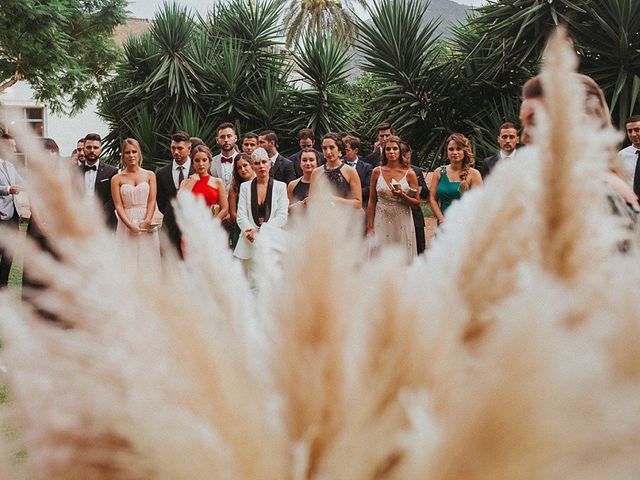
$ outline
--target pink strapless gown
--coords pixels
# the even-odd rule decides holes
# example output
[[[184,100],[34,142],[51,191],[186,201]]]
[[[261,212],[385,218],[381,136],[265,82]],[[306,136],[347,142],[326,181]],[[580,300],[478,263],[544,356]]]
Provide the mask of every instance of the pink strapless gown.
[[[160,254],[158,231],[137,234],[131,231],[122,221],[118,220],[116,235],[117,238],[135,245],[138,261],[137,262],[159,260]],[[147,213],[147,201],[150,187],[148,183],[141,183],[136,186],[129,184],[122,184],[120,188],[120,192],[125,212],[129,220],[135,225],[142,223]]]

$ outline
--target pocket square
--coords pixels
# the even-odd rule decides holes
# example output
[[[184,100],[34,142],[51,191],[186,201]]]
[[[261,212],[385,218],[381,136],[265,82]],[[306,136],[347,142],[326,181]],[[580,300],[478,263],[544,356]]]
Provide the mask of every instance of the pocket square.
[[[102,179],[98,182],[100,183],[105,182],[110,180],[110,178],[104,178],[106,179]]]

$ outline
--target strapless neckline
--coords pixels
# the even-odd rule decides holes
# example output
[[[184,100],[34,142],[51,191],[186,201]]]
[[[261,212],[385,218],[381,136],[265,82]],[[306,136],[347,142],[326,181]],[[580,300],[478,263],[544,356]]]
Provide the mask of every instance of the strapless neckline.
[[[149,184],[146,182],[144,182],[137,185],[129,184],[127,183],[121,184],[121,189],[127,186],[131,187],[131,188],[135,189],[142,186],[147,186],[148,188]]]

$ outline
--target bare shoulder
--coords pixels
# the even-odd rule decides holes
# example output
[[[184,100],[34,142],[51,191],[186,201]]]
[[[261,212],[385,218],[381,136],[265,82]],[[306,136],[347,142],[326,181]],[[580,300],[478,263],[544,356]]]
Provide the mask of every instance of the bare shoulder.
[[[318,166],[320,167],[316,167],[312,173],[312,179],[313,179],[322,174],[323,170],[324,170],[322,166]]]
[[[347,165],[343,165],[341,169],[341,171],[345,177],[350,178],[358,178],[359,180],[359,176],[356,169]]]
[[[223,188],[224,188],[224,184],[223,180],[217,177],[210,176],[208,183],[211,186],[218,189]]]
[[[287,187],[287,191],[289,192],[293,191],[293,190],[302,179],[302,177],[299,178],[294,180],[288,183]]]
[[[111,180],[110,180],[112,184],[120,184],[126,178],[126,174],[123,172],[119,173],[118,173],[111,177]]]
[[[482,183],[482,177],[479,171],[480,170],[478,170],[474,168],[470,168],[470,171],[469,171],[473,182],[476,183]]]

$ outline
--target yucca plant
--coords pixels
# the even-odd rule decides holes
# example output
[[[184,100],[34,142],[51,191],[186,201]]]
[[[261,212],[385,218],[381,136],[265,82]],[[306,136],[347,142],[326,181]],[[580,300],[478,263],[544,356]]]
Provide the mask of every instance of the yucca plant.
[[[348,42],[342,37],[331,35],[307,35],[297,47],[293,55],[296,65],[295,71],[308,86],[295,94],[295,106],[299,113],[295,121],[297,128],[307,127],[313,129],[317,135],[333,131],[354,131],[354,126],[350,117],[349,99],[337,89],[346,79],[349,69],[350,55]]]
[[[361,34],[358,48],[363,54],[363,68],[385,84],[375,101],[384,119],[391,122],[411,144],[415,148],[424,152],[430,150],[432,145],[431,134],[432,129],[441,123],[434,113],[438,111],[436,104],[439,100],[441,86],[444,80],[439,73],[440,48],[437,42],[438,37],[434,34],[439,22],[435,21],[424,24],[424,17],[428,5],[417,0],[383,0],[368,8],[372,21],[359,20],[358,24]]]
[[[154,20],[150,31],[137,38],[131,38],[124,45],[125,55],[112,80],[105,88],[99,111],[112,128],[107,140],[107,151],[117,154],[121,138],[145,134],[145,156],[160,164],[169,160],[167,137],[177,129],[183,129],[192,135],[201,137],[213,147],[213,131],[218,124],[227,121],[233,122],[240,132],[264,128],[268,122],[265,117],[283,114],[275,124],[282,128],[291,129],[282,119],[290,119],[292,115],[283,113],[290,88],[287,76],[289,69],[285,55],[278,50],[280,30],[279,24],[280,8],[277,3],[265,1],[234,0],[228,4],[216,8],[206,17],[196,17],[187,8],[167,3]],[[280,110],[274,110],[274,91]],[[155,129],[155,135],[150,135],[150,129]]]
[[[605,2],[586,2],[584,6],[586,20],[570,26],[574,36],[582,62],[581,70],[596,80],[605,92],[613,115],[614,122],[622,128],[627,117],[640,112],[640,3],[635,0],[609,0]]]
[[[477,33],[477,41],[473,52],[484,51],[482,78],[497,90],[505,87],[513,89],[512,82],[516,80],[516,88],[537,72],[545,40],[558,25],[565,25],[574,42],[574,46],[582,61],[580,70],[595,79],[602,87],[612,110],[614,120],[621,125],[629,114],[639,111],[640,80],[640,4],[635,0],[612,0],[604,2],[593,2],[585,0],[515,0],[494,2],[477,9],[477,15],[470,18],[469,27]]]

